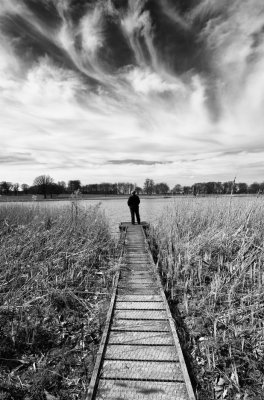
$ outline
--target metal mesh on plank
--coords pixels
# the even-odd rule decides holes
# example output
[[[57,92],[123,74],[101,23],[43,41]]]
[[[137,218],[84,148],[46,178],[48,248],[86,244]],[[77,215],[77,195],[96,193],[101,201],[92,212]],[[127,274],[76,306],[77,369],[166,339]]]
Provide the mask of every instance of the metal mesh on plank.
[[[149,279],[153,282],[155,282],[157,281],[155,275],[151,272],[153,271],[143,268],[133,268],[133,270],[129,271],[122,271],[121,269],[121,279],[133,279],[140,280]]]
[[[123,272],[128,272],[126,273],[133,272],[135,268],[136,269],[135,273],[136,272],[141,269],[143,273],[144,272],[154,273],[153,269],[152,265],[149,263],[136,263],[136,264],[132,262],[127,262],[127,263],[122,265],[120,270]]]
[[[165,310],[165,306],[163,302],[132,302],[134,301],[127,302],[129,301],[125,302],[117,301],[115,305],[115,308],[119,310],[124,309],[136,309],[140,310],[140,309],[144,310],[148,309],[149,310]]]
[[[104,359],[135,360],[140,361],[138,360],[161,361],[178,361],[178,357],[177,355],[175,346],[164,346],[156,345],[158,346],[135,345],[112,345],[108,344],[105,355]]]
[[[139,294],[157,294],[158,292],[158,288],[153,288],[153,286],[151,285],[136,285],[130,284],[132,285],[124,285],[118,286],[118,290],[122,290],[123,292],[123,294],[130,294],[134,293]]]
[[[147,250],[144,244],[144,238],[143,238],[139,240],[135,240],[135,238],[134,237],[132,241],[131,239],[133,238],[128,238],[127,242],[126,243],[125,250],[132,248],[141,248],[145,251]]]
[[[134,344],[155,345],[174,345],[172,336],[170,332],[139,332],[131,331],[125,332],[115,331],[111,331],[110,334],[108,344],[131,344],[136,345]]]
[[[148,258],[140,259],[142,258],[136,258],[128,257],[129,256],[125,257],[126,264],[128,265],[140,263],[144,265],[147,265],[151,263],[151,260]]]
[[[146,289],[146,293],[144,294],[156,294],[158,290],[158,287],[153,287],[153,285],[147,284],[132,284],[124,283],[120,282],[118,285],[118,289],[122,289],[126,291],[127,293],[128,294],[132,292],[141,292],[143,295]]]
[[[129,243],[125,248],[125,252],[127,253],[131,253],[136,255],[137,254],[148,255],[147,249],[144,244]]]
[[[133,243],[135,242],[128,244],[126,247],[126,251],[136,251],[141,250],[145,252],[147,251],[146,245],[143,243]]]
[[[123,266],[121,269],[122,270],[124,269],[128,270],[132,270],[132,272],[135,268],[137,270],[142,269],[142,271],[144,271],[148,272],[153,271],[153,267],[151,262],[147,262],[137,261],[138,262],[131,261],[127,261],[124,268]]]
[[[160,291],[159,290],[158,288],[148,287],[150,288],[144,287],[141,288],[137,287],[132,287],[127,286],[123,287],[118,287],[118,294],[125,295],[133,294],[142,295],[158,295]]]
[[[120,282],[133,281],[135,281],[135,283],[138,283],[142,281],[147,281],[150,283],[156,283],[156,279],[155,281],[147,270],[147,273],[146,271],[142,270],[142,274],[140,276],[139,274],[133,275],[133,272],[128,275],[127,273],[123,274],[121,271],[121,275]],[[145,274],[143,273],[145,272]]]
[[[150,272],[152,271],[139,270],[141,271],[132,271],[134,270],[127,271],[123,270],[122,272],[121,270],[121,275],[122,279],[126,279],[141,280],[148,279],[152,281],[156,281],[156,278],[153,273]]]
[[[144,319],[153,320],[167,320],[167,315],[166,311],[158,310],[159,311],[147,310],[127,310],[129,311],[123,310],[116,310],[115,313],[115,318],[124,319],[135,319],[146,320]]]
[[[144,295],[140,296],[134,295],[118,295],[117,297],[117,301],[125,301],[123,302],[130,301],[137,301],[142,302],[140,301],[147,302],[163,302],[162,296],[160,295]]]
[[[149,259],[145,258],[130,258],[125,260],[128,265],[133,264],[137,265],[139,264],[143,266],[151,265],[151,263]]]
[[[155,280],[154,277],[150,276],[150,274],[146,276],[147,275],[137,276],[133,276],[132,274],[128,275],[125,275],[121,274],[121,276],[120,281],[123,282],[136,282],[134,283],[146,282],[151,284],[156,282],[156,278]]]
[[[147,273],[154,274],[153,268],[151,264],[139,263],[141,264],[126,263],[126,264],[122,266],[120,270],[123,272],[128,272],[126,273],[133,272],[139,272],[137,273],[143,272]]]
[[[139,255],[141,254],[134,254],[130,253],[125,255],[125,258],[129,260],[134,260],[132,261],[136,260],[143,261],[141,260],[145,261],[143,260],[149,261],[150,258],[149,257],[146,253],[146,256],[145,254]]]
[[[135,245],[139,245],[144,246],[145,244],[144,239],[144,235],[139,235],[139,233],[134,234],[132,236],[131,234],[127,235],[126,242],[128,244],[132,246]],[[144,240],[139,240],[142,239]]]
[[[125,254],[126,257],[129,258],[140,258],[138,259],[144,258],[148,259],[150,258],[149,254],[145,251],[136,251],[138,252],[132,251],[126,251]]]
[[[149,258],[149,255],[145,248],[140,248],[142,249],[136,248],[138,249],[132,248],[126,248],[125,255],[128,257],[145,258]]]
[[[187,400],[188,396],[185,385],[183,383],[173,382],[156,382],[124,380],[106,380],[100,379],[97,393],[96,400],[162,400]]]
[[[136,253],[147,254],[147,250],[145,246],[128,245],[126,248],[126,254],[130,254],[131,253],[135,254]]]
[[[149,262],[135,261],[137,262],[131,261],[127,261],[124,268],[123,266],[121,269],[121,271],[140,271],[153,273],[153,267],[151,263]]]
[[[155,282],[151,282],[147,281],[145,282],[142,280],[133,282],[132,280],[124,279],[120,279],[118,283],[118,286],[139,287],[147,286],[151,287],[155,286]]]
[[[130,266],[125,268],[121,268],[121,272],[122,276],[124,275],[128,276],[132,275],[136,275],[140,276],[145,275],[153,278],[154,277],[156,278],[155,274],[152,267],[148,266],[147,268],[145,265],[138,265],[134,266]]]
[[[105,360],[103,365],[101,374],[101,378],[120,379],[153,380],[176,381],[180,381],[184,382],[183,375],[179,363],[163,362],[139,361],[127,361]]]
[[[114,317],[111,330],[128,331],[128,330],[133,331],[165,331],[170,332],[170,329],[168,320],[127,320],[117,319]]]
[[[141,278],[137,279],[132,277],[123,277],[118,281],[122,284],[129,284],[138,285],[151,285],[155,284],[155,281],[153,279]]]
[[[140,263],[136,264],[134,263],[130,263],[132,264],[127,264],[127,268],[125,269],[122,268],[121,271],[128,271],[128,270],[132,272],[144,272],[153,273],[153,268],[151,264],[145,264]]]

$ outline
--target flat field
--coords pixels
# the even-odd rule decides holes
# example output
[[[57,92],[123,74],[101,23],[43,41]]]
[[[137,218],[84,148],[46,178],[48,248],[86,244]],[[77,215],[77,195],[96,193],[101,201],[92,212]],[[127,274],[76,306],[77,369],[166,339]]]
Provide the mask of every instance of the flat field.
[[[61,205],[57,207],[34,204],[30,205],[4,204],[0,208],[0,400],[16,400],[21,399],[30,400],[83,399],[87,390],[100,339],[109,301],[113,278],[118,264],[118,244],[113,240],[105,217],[96,206],[84,208],[74,201],[69,205]]]
[[[168,207],[150,235],[151,246],[158,266],[173,314],[178,324],[178,333],[187,358],[192,379],[196,387],[197,399],[222,399],[259,400],[264,399],[264,222],[264,198],[220,198],[184,199]]]

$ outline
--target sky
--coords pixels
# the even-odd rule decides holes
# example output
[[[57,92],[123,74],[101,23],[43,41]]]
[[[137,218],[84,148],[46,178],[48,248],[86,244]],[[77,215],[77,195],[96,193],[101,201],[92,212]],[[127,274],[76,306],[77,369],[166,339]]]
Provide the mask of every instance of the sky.
[[[0,0],[0,180],[31,184],[37,175],[48,174],[56,181],[78,179],[84,184],[106,182],[128,181],[142,185],[146,178],[152,178],[156,182],[166,182],[170,185],[200,182],[236,180],[242,182],[264,181],[264,0],[30,0]]]

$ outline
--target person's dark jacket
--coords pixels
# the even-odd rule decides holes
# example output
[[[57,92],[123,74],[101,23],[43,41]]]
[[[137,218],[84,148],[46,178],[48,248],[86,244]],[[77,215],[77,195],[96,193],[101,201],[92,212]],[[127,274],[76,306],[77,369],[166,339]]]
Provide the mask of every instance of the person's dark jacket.
[[[140,203],[140,201],[139,197],[135,194],[134,194],[130,196],[127,203],[129,207],[133,209],[137,209]]]

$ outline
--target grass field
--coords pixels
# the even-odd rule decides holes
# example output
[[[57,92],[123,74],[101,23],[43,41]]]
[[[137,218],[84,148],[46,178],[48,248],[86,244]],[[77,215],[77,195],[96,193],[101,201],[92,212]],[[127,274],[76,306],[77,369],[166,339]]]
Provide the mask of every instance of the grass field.
[[[197,387],[197,399],[224,399],[259,400],[264,398],[264,220],[264,203],[262,198],[243,199],[229,198],[213,198],[211,199],[187,199],[179,201],[167,209],[156,227],[151,232],[150,241],[163,281],[172,311],[178,323],[178,330],[188,361],[193,380]]]
[[[0,210],[0,395],[1,400],[25,399],[40,400],[83,399],[87,389],[100,339],[108,305],[114,274],[117,268],[119,247],[111,236],[108,224],[104,216],[97,207],[83,208],[73,201],[69,206],[60,205],[59,207],[33,205],[1,205]]]

